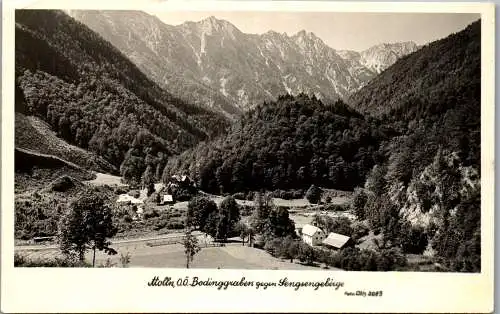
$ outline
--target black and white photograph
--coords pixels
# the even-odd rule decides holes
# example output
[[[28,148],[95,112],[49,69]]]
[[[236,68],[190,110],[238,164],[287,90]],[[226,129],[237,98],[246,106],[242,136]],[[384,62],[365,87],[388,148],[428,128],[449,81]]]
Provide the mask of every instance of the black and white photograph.
[[[345,272],[482,274],[493,260],[483,260],[485,244],[492,241],[492,219],[484,232],[485,215],[493,217],[492,194],[486,202],[481,191],[484,162],[493,163],[493,154],[485,155],[482,140],[486,135],[481,121],[486,105],[490,114],[495,106],[489,94],[485,105],[484,56],[484,20],[480,11],[437,12],[254,10],[157,10],[145,9],[44,9],[18,8],[14,11],[12,75],[3,77],[12,87],[12,110],[13,236],[13,248],[12,266],[16,269],[78,268],[83,269],[134,268],[205,270],[214,274],[228,270],[312,271],[325,278]],[[147,279],[149,285],[161,285],[162,276]]]
[[[16,266],[179,267],[270,269],[329,269],[383,271],[391,270],[481,272],[480,201],[480,77],[481,27],[479,14],[434,14],[288,13],[283,14],[243,12],[166,14],[137,11],[98,11],[16,10],[15,57],[15,212]]]

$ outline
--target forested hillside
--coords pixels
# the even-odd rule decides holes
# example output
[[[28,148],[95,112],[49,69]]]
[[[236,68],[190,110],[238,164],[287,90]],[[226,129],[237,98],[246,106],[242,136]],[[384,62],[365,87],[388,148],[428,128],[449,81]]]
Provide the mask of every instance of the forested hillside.
[[[381,141],[388,138],[391,133],[390,129],[376,127],[376,123],[370,124],[360,115],[346,106],[341,100],[332,105],[324,104],[319,100],[302,94],[297,96],[282,96],[275,102],[265,103],[246,113],[232,128],[228,135],[215,141],[201,144],[195,148],[169,160],[164,175],[166,181],[172,173],[187,172],[197,181],[202,189],[213,192],[234,192],[246,190],[304,188],[312,184],[341,189],[351,189],[364,183],[366,174],[382,155],[378,148]]]
[[[226,119],[206,109],[184,103],[153,83],[114,47],[84,25],[60,11],[44,10],[16,10],[16,111],[37,116],[48,122],[58,136],[70,143],[98,154],[114,165],[127,180],[140,180],[146,169],[150,169],[148,173],[159,177],[168,156],[178,153],[194,145],[201,140],[207,140],[224,130],[227,125]]]
[[[368,85],[352,95],[349,104],[358,110],[379,117],[386,115],[397,120],[401,118],[422,118],[442,112],[455,105],[456,102],[479,102],[479,95],[474,87],[480,85],[480,76],[477,75],[480,68],[480,43],[481,27],[480,22],[475,22],[463,31],[451,35],[443,39],[427,44],[417,52],[403,57],[388,69],[370,81]]]
[[[428,45],[416,53],[402,59],[354,96],[352,106],[361,109],[371,115],[378,116],[384,124],[393,126],[400,134],[383,145],[382,150],[387,152],[384,161],[375,166],[368,177],[364,190],[357,190],[358,216],[369,219],[373,226],[380,227],[386,238],[397,244],[406,245],[400,242],[404,234],[412,233],[416,238],[422,237],[421,248],[412,248],[419,252],[428,241],[437,255],[445,259],[445,263],[452,271],[480,271],[480,229],[481,206],[480,181],[481,63],[481,30],[479,21],[472,24],[463,31]]]

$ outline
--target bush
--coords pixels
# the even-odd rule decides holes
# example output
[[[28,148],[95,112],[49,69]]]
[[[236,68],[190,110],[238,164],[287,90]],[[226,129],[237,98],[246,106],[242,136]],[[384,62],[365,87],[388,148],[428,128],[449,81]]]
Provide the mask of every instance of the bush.
[[[282,241],[278,238],[274,238],[265,242],[264,246],[264,250],[268,252],[272,255],[278,258],[281,251]]]
[[[134,220],[132,218],[129,214],[125,214],[123,217],[123,221],[126,223],[130,223]]]
[[[172,191],[172,193],[173,197],[176,202],[189,201],[194,197],[195,197],[197,193],[196,189],[190,187],[182,188],[184,187],[179,187]]]
[[[252,200],[250,201],[254,200],[254,198],[255,196],[253,191],[249,191],[246,196],[246,200]]]
[[[168,220],[160,219],[156,219],[155,221],[154,230],[157,231],[158,231],[165,228],[166,226],[168,229],[169,222]]]
[[[295,199],[299,199],[303,197],[303,190],[289,190],[287,191],[278,189],[271,192],[271,197],[277,198],[281,198],[286,200]]]
[[[321,263],[329,264],[330,260],[331,253],[329,250],[321,249],[315,249],[316,260]]]
[[[299,199],[304,197],[304,190],[300,189],[297,189],[292,192],[293,197],[291,198],[295,199]]]
[[[145,220],[158,217],[160,216],[160,213],[155,209],[151,210],[148,210],[143,213],[143,217]]]
[[[173,211],[171,212],[170,212],[169,216],[173,218],[178,218],[182,216],[182,215],[183,214],[178,211]]]
[[[351,227],[351,221],[346,217],[342,216],[336,217],[332,217],[325,215],[315,215],[313,218],[313,222],[320,228],[326,232],[333,232],[341,234],[347,236],[351,237],[353,231]]]
[[[91,267],[91,265],[85,262],[81,262],[73,259],[57,257],[53,258],[35,259],[31,259],[21,255],[15,252],[14,259],[14,266],[17,267]]]
[[[302,262],[308,265],[313,265],[316,260],[317,257],[316,252],[312,247],[302,242],[301,242],[298,249],[298,253],[297,258]]]
[[[114,194],[118,195],[127,193],[127,188],[126,188],[122,186],[119,186],[114,188]]]
[[[265,245],[265,244],[264,240],[262,236],[256,235],[253,244],[254,249],[255,248],[263,249]]]
[[[240,192],[233,194],[233,197],[238,200],[245,200],[246,196],[245,193],[241,192]]]
[[[76,186],[75,179],[65,175],[53,181],[50,185],[50,190],[54,191],[63,192],[64,192]]]
[[[138,198],[140,195],[140,191],[136,190],[131,190],[133,191],[129,191],[128,194],[129,195],[135,198]]]
[[[428,244],[427,234],[422,227],[403,225],[402,236],[401,242],[403,251],[406,253],[417,254],[421,254],[426,248]]]
[[[311,186],[306,193],[306,195],[305,196],[308,201],[313,204],[317,204],[320,201],[322,193],[322,190],[314,185],[311,185]]]
[[[328,256],[323,257],[329,265],[346,270],[359,271],[387,271],[400,269],[406,265],[406,259],[401,253],[395,250],[383,250],[379,252],[371,250],[361,250],[357,248],[350,247],[340,250],[341,251],[330,252]]]
[[[369,228],[364,224],[360,222],[356,222],[351,225],[352,229],[352,237],[354,241],[356,241],[361,238],[369,234]]]
[[[183,221],[172,221],[167,224],[167,228],[170,229],[184,229],[185,227],[185,225]]]
[[[254,211],[254,207],[249,205],[240,205],[240,212],[241,216],[248,216],[252,215],[253,211]]]
[[[116,226],[119,232],[123,232],[129,230],[131,230],[133,227],[132,222],[128,223],[122,220],[118,220],[116,223]]]
[[[52,236],[57,234],[57,223],[60,216],[57,212],[57,208],[61,209],[65,208],[66,199],[62,199],[54,197],[40,198],[32,198],[29,200],[15,200],[15,237],[26,240],[36,236]]]

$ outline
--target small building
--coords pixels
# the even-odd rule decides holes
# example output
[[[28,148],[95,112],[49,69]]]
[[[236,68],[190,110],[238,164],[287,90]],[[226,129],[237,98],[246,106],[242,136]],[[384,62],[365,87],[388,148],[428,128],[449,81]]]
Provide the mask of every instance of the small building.
[[[336,233],[332,233],[334,232],[328,234],[328,235],[322,242],[323,245],[334,249],[341,249],[345,247],[350,246],[354,244],[354,242],[350,237]]]
[[[306,243],[312,246],[320,245],[325,237],[326,237],[326,234],[319,228],[315,226],[308,224],[307,224],[303,226],[302,231],[302,240]]]
[[[163,195],[160,205],[171,204],[175,203],[174,202],[173,197],[171,194],[167,194]]]
[[[193,186],[194,182],[189,176],[185,175],[172,175],[168,183],[172,186],[185,186],[183,187]]]
[[[172,175],[171,178],[171,180],[169,181],[174,182],[180,182],[181,180],[181,176],[177,175]]]

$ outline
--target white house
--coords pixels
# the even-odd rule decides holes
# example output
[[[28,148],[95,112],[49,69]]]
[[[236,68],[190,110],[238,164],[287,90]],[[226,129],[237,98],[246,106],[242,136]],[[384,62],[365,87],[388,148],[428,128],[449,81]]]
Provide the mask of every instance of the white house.
[[[307,224],[303,226],[302,231],[302,240],[306,243],[312,246],[319,245],[321,244],[326,235],[321,229],[315,226],[308,224]]]

